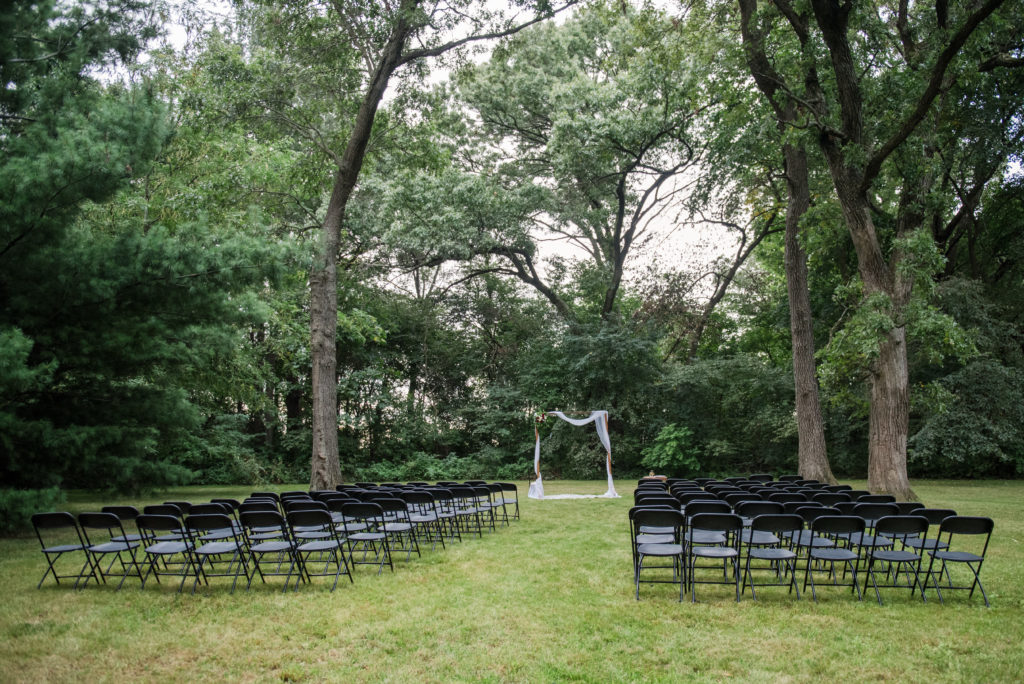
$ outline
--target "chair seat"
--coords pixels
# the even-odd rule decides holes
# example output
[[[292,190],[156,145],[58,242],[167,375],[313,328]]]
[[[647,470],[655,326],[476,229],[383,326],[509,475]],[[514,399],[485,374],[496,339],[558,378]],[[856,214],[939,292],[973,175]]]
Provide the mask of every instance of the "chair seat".
[[[692,555],[708,558],[730,558],[738,556],[738,553],[734,547],[710,546],[694,547],[690,550]]]
[[[695,529],[690,532],[687,538],[689,542],[695,545],[703,545],[720,544],[725,543],[726,539],[725,534],[721,532]]]
[[[683,548],[681,544],[643,544],[638,547],[638,554],[648,556],[674,556],[683,554]]]
[[[402,533],[410,531],[412,527],[411,523],[401,522],[386,522],[384,525],[384,530],[389,533]]]
[[[789,549],[779,548],[752,548],[749,552],[749,557],[760,560],[776,561],[791,560],[797,557],[795,553]]]
[[[104,554],[121,552],[136,548],[140,545],[138,542],[120,542],[110,541],[104,543],[88,547],[89,552]]]
[[[299,551],[304,552],[318,552],[341,549],[342,544],[340,540],[330,539],[328,540],[320,540],[312,541],[301,544],[298,548]]]
[[[239,548],[238,542],[233,541],[227,542],[223,541],[210,541],[195,549],[195,553],[202,555],[219,555],[238,552]]]
[[[348,539],[352,541],[379,541],[385,539],[386,535],[380,532],[360,532],[348,535]]]
[[[762,531],[753,531],[744,529],[741,538],[743,543],[754,546],[764,546],[778,544],[780,541],[779,537],[770,532]]]
[[[930,551],[939,550],[943,550],[948,548],[948,543],[933,538],[931,539],[909,538],[904,541],[904,545],[915,549],[922,549]]]
[[[175,555],[184,553],[189,549],[189,545],[182,541],[161,541],[144,548],[147,554],[160,555]]]
[[[908,562],[914,562],[920,559],[920,556],[909,551],[897,550],[880,550],[874,552],[872,557],[878,560],[889,562],[901,563]]]
[[[670,534],[674,533],[674,528],[666,526],[654,526],[642,525],[639,529],[640,533],[653,534]]]
[[[649,544],[672,544],[675,540],[673,534],[646,534],[642,533],[637,535],[636,542],[638,545]]]
[[[857,554],[847,549],[831,547],[832,548],[816,548],[811,550],[811,557],[816,560],[835,561],[854,561],[858,558]]]
[[[981,556],[965,551],[957,551],[939,550],[930,553],[936,559],[954,562],[977,562],[983,560]]]
[[[264,553],[281,552],[291,550],[294,546],[294,542],[283,540],[272,540],[270,541],[263,541],[250,546],[250,551],[257,553]]]

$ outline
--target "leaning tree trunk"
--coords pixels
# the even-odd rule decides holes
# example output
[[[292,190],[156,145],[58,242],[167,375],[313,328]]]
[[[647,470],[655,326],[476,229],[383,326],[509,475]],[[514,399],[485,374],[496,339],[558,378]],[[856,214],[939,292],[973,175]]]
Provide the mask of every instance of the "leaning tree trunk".
[[[331,197],[321,230],[320,252],[315,257],[310,277],[311,297],[311,340],[313,399],[313,444],[311,460],[310,489],[332,489],[342,481],[338,452],[338,414],[336,358],[337,300],[337,258],[347,202],[352,194],[362,166],[376,113],[391,76],[399,65],[404,44],[410,30],[406,18],[400,18],[396,24],[371,79],[367,92],[356,116],[346,149],[340,161]]]
[[[827,455],[814,356],[813,324],[809,294],[807,256],[799,241],[800,222],[809,207],[810,199],[806,152],[803,148],[788,144],[784,148],[788,194],[785,237],[785,267],[790,316],[796,415],[798,432],[798,472],[802,477],[835,484],[836,480],[831,470]]]

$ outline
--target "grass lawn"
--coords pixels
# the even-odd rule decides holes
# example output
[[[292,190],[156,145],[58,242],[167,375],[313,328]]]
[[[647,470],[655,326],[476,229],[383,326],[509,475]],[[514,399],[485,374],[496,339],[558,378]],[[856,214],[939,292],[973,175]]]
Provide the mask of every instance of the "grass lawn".
[[[34,587],[46,566],[34,536],[0,541],[0,682],[79,681],[525,681],[841,681],[964,682],[1020,681],[1024,676],[1024,588],[1024,482],[914,482],[916,492],[928,506],[952,507],[962,514],[991,516],[996,529],[982,576],[993,606],[958,591],[940,606],[932,590],[927,604],[892,589],[882,595],[886,605],[878,607],[872,591],[861,604],[842,590],[826,590],[817,604],[787,596],[784,589],[764,589],[755,603],[747,592],[737,605],[729,587],[701,586],[699,604],[677,603],[678,590],[670,585],[644,585],[639,603],[633,595],[627,516],[634,480],[615,483],[623,498],[533,501],[526,498],[527,483],[519,483],[522,519],[496,533],[404,562],[379,577],[360,566],[352,586],[343,581],[332,595],[324,581],[284,594],[271,585],[228,594],[229,582],[216,581],[193,596],[150,582],[143,593],[131,579],[121,592],[93,585],[79,592],[47,583],[40,591]],[[67,508],[75,513],[109,503],[143,504],[172,499],[203,501],[215,496],[244,497],[249,488],[179,488],[142,500],[107,501],[90,494],[73,494]],[[602,493],[605,483],[547,481],[545,493]]]

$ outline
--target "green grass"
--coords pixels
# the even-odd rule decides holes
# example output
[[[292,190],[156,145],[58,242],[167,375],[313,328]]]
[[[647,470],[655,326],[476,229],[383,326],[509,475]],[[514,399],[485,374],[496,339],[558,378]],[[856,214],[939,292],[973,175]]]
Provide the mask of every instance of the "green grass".
[[[1020,681],[1024,667],[1022,594],[1024,515],[1024,482],[915,482],[915,490],[926,504],[995,518],[995,534],[983,575],[992,603],[990,610],[960,591],[942,606],[889,591],[881,608],[871,595],[861,604],[840,590],[826,591],[818,604],[788,597],[783,590],[764,590],[755,604],[747,595],[736,605],[728,587],[702,586],[697,605],[676,602],[678,591],[668,585],[644,586],[639,603],[633,598],[627,518],[633,481],[615,483],[623,499],[528,500],[526,483],[520,483],[522,519],[509,528],[397,566],[395,573],[377,577],[360,567],[353,585],[342,584],[332,595],[323,581],[286,595],[269,586],[230,595],[223,580],[191,597],[151,583],[142,591],[134,584],[119,592],[95,585],[78,592],[49,584],[34,588],[44,566],[35,538],[0,539],[0,681],[491,681],[767,681]],[[136,505],[169,499],[206,500],[213,496],[244,496],[251,488],[180,488],[143,501],[121,500]],[[602,493],[603,482],[545,482],[546,493]],[[90,494],[75,494],[67,506],[74,512],[98,507],[103,502]]]

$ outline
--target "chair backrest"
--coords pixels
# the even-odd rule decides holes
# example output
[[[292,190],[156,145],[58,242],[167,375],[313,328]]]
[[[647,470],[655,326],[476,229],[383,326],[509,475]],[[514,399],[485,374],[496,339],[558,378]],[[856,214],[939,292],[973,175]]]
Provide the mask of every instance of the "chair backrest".
[[[779,492],[768,495],[768,500],[782,503],[793,502],[807,502],[808,500],[804,494],[795,492]]]
[[[802,506],[796,510],[795,514],[802,518],[809,526],[816,520],[821,517],[828,516],[841,516],[840,510],[834,508],[813,504]]]
[[[44,529],[77,528],[77,523],[73,515],[68,512],[44,512],[31,515],[31,521],[34,527],[38,530]]]
[[[642,526],[659,527],[672,527],[677,537],[685,525],[685,519],[681,512],[665,508],[633,507],[630,511],[630,516],[637,530]]]
[[[743,493],[730,493],[723,496],[723,500],[735,509],[739,505],[745,502],[756,501],[761,498],[757,495],[748,492]]]
[[[750,475],[747,479],[749,480],[761,482],[772,482],[774,478],[772,474],[768,473],[759,473]]]
[[[406,503],[403,499],[392,497],[382,497],[374,500],[374,503],[380,506],[385,513],[396,513],[403,519],[408,517],[408,507]]]
[[[898,507],[900,515],[912,515],[916,511],[924,508],[924,504],[918,502],[905,501],[901,502],[896,502],[896,506]]]
[[[328,511],[328,506],[326,503],[309,498],[294,498],[290,499],[283,499],[282,504],[286,513],[296,510],[317,510]]]
[[[226,505],[233,511],[237,511],[240,505],[239,501],[235,499],[225,498],[213,498],[210,503],[217,503],[221,504]]]
[[[965,516],[952,516],[944,519],[940,524],[940,534],[950,533],[958,535],[991,535],[994,528],[994,523],[992,519],[987,517]]]
[[[793,514],[771,513],[758,515],[752,518],[750,526],[751,530],[776,533],[798,531],[802,530],[804,526],[804,520],[800,516]]]
[[[255,510],[253,511],[243,511],[240,515],[240,521],[242,526],[248,530],[255,528],[272,527],[284,528],[285,523],[285,519],[278,511],[262,510]]]
[[[886,494],[865,494],[859,496],[854,500],[860,503],[895,503],[896,500],[894,496]]]
[[[181,519],[173,515],[151,514],[142,513],[135,520],[137,527],[144,538],[151,538],[156,536],[156,533],[167,532],[175,532],[180,530],[182,525]]]
[[[707,514],[732,514],[732,507],[727,503],[723,501],[708,501],[698,500],[686,504],[686,515],[689,519],[693,516]]]
[[[177,506],[183,514],[188,514],[192,506],[192,503],[187,501],[165,501],[164,504]]]
[[[189,515],[185,520],[186,529],[192,532],[206,532],[214,530],[232,529],[232,524],[231,519],[227,514],[221,513],[211,513],[205,514]]]
[[[635,498],[635,504],[665,504],[679,506],[679,502],[675,497],[664,495],[642,495]]]
[[[78,519],[78,523],[87,544],[94,544],[89,535],[89,530],[105,530],[112,537],[117,536],[122,538],[126,536],[120,520],[117,515],[112,513],[98,512],[84,512],[79,514]]]
[[[378,521],[383,519],[383,508],[376,503],[370,502],[360,502],[356,503],[348,503],[343,506],[341,512],[346,519],[357,520],[376,520]]]
[[[252,492],[250,496],[252,498],[269,498],[279,502],[280,497],[277,493],[273,492],[263,491],[265,492]]]
[[[811,524],[812,531],[816,534],[827,535],[832,534],[863,535],[865,528],[865,523],[864,519],[858,516],[828,515],[824,515],[815,518]],[[855,545],[859,545],[861,540],[855,537],[851,539]]]
[[[861,517],[867,520],[876,520],[882,517],[899,515],[899,508],[893,503],[865,503],[858,501],[854,508],[853,514]]]
[[[737,513],[744,517],[751,518],[764,515],[780,515],[784,513],[784,507],[781,503],[769,501],[747,501],[739,504],[736,510]]]
[[[858,504],[852,501],[842,501],[832,505],[836,508],[844,515],[854,515],[855,509]]]
[[[238,509],[240,513],[247,512],[266,511],[279,512],[278,504],[268,501],[247,501],[240,504]]]
[[[801,480],[803,478],[797,474],[783,474],[776,479],[780,482],[793,482]]]
[[[215,503],[209,503],[193,504],[189,511],[190,515],[223,513],[226,514],[231,514],[231,507],[223,504]]]
[[[518,491],[517,487],[514,483],[508,482],[501,482],[496,484],[501,486],[503,492],[511,492],[517,495],[513,498],[518,499]]]
[[[898,539],[905,539],[909,537],[918,537],[922,539],[926,537],[929,526],[928,520],[922,516],[908,515],[889,515],[877,519],[875,523],[875,533]]]
[[[848,492],[853,490],[852,486],[845,484],[837,484],[835,485],[829,485],[825,487],[825,491],[832,492]]]
[[[956,515],[955,510],[942,508],[925,508],[916,510],[914,515],[919,515],[925,517],[931,525],[940,525],[943,520]]]
[[[128,505],[111,505],[102,507],[102,512],[114,513],[123,523],[127,521],[134,521],[140,514],[139,510],[136,507]]]
[[[50,538],[52,542],[54,537],[64,540],[70,537],[70,533],[60,532],[49,533],[43,531],[58,530],[74,530],[79,545],[84,545],[85,541],[82,536],[75,517],[70,512],[44,512],[31,515],[32,524],[42,548],[46,549],[49,545],[43,536]]]
[[[298,510],[293,510],[287,513],[287,522],[291,528],[321,528],[334,534],[334,527],[332,518],[329,512],[319,509],[300,509]]]
[[[819,503],[826,506],[832,506],[840,502],[847,501],[851,501],[850,497],[845,492],[822,492],[811,495],[811,501],[815,503]]]
[[[174,516],[180,519],[183,514],[180,508],[173,504],[158,504],[154,505],[148,505],[143,507],[143,514],[166,515]]]
[[[354,484],[358,487],[365,489],[372,488],[376,488],[378,484],[370,482],[355,482]]]
[[[726,532],[735,532],[743,529],[743,524],[742,519],[738,515],[730,513],[699,513],[690,518],[689,534],[696,530]]]
[[[688,506],[691,503],[698,501],[720,501],[717,497],[712,494],[701,491],[692,492],[677,494],[674,497],[678,503],[684,506]]]

